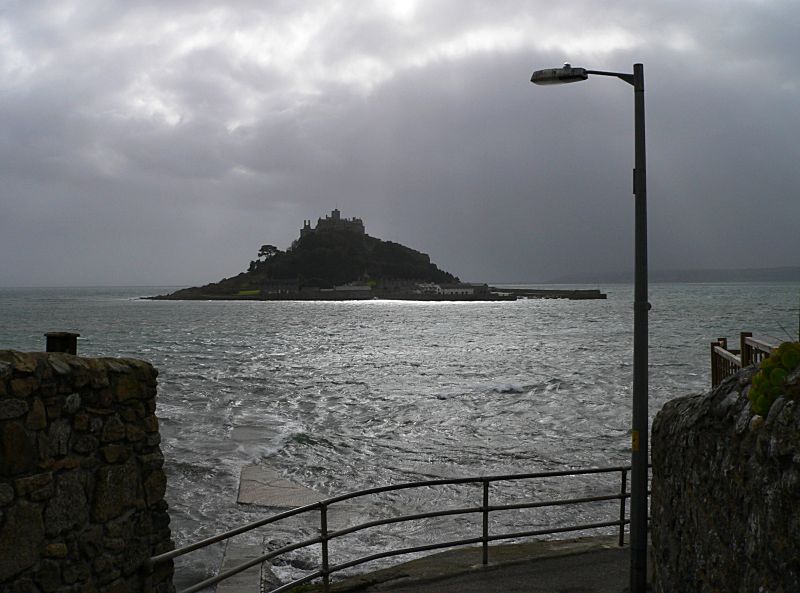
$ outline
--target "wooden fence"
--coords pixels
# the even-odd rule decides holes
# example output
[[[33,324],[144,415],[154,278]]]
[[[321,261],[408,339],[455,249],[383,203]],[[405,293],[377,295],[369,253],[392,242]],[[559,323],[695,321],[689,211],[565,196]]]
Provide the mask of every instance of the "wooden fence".
[[[719,338],[711,344],[711,377],[712,387],[719,385],[724,379],[734,374],[743,368],[753,364],[757,364],[770,355],[777,345],[753,338],[751,332],[741,332],[739,349],[728,349],[728,343],[727,338]]]

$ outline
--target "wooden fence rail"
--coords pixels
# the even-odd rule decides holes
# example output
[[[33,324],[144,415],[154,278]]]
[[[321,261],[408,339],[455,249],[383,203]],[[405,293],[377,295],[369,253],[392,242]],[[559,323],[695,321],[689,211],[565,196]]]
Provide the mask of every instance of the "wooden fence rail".
[[[739,349],[728,349],[728,343],[727,338],[719,338],[711,344],[711,377],[712,387],[719,385],[724,379],[734,374],[744,367],[759,363],[773,352],[777,345],[753,338],[751,332],[741,332]]]

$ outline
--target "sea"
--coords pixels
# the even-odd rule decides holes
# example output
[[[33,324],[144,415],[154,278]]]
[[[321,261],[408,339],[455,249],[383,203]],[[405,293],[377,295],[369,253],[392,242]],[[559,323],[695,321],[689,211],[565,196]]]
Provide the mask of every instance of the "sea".
[[[632,367],[633,286],[617,284],[600,287],[608,300],[522,300],[514,302],[295,302],[153,301],[140,298],[167,293],[177,287],[71,288],[0,288],[0,349],[42,351],[47,331],[77,331],[79,355],[142,358],[159,369],[157,408],[168,484],[167,496],[174,542],[181,546],[265,517],[274,510],[237,504],[240,471],[245,465],[264,464],[289,480],[327,496],[394,483],[442,478],[610,466],[629,463]],[[649,408],[651,419],[668,400],[710,389],[710,341],[723,336],[736,343],[741,330],[774,342],[797,339],[800,283],[726,284],[652,284],[649,289]],[[479,535],[479,518],[457,517],[454,523],[402,524],[371,534],[360,532],[334,550],[338,562],[393,546],[417,545],[438,537]],[[383,499],[349,504],[336,520],[346,523],[391,513],[423,512],[439,505],[480,504],[479,487],[403,491]],[[216,573],[225,547],[219,543],[176,562],[176,582],[181,586]],[[313,538],[317,523],[297,521],[287,526],[263,528],[240,537],[245,544],[272,550],[303,534]],[[503,496],[587,493],[597,487],[583,478],[547,487],[511,483]],[[559,523],[576,518],[552,508],[545,514],[508,513],[492,522],[492,529]],[[272,567],[280,580],[295,578],[317,567],[318,545],[313,550],[299,551]]]

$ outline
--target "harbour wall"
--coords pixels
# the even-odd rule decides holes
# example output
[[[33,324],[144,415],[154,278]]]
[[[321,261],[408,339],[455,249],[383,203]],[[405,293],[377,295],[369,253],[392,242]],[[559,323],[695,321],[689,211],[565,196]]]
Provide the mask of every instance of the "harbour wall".
[[[800,557],[797,547],[800,537],[800,402],[778,398],[765,419],[751,411],[747,395],[755,368],[750,366],[706,394],[684,397],[668,402],[655,418],[652,429],[652,455],[653,471],[651,517],[655,589],[659,593],[695,593],[741,591],[771,593],[800,591]],[[800,384],[800,373],[795,371],[793,381]]]
[[[164,494],[166,485],[156,414],[156,370],[148,363],[131,359],[85,358],[63,353],[28,353],[0,350],[0,591],[19,593],[97,593],[172,593],[172,562],[163,563],[149,572],[146,561],[150,556],[173,549]]]

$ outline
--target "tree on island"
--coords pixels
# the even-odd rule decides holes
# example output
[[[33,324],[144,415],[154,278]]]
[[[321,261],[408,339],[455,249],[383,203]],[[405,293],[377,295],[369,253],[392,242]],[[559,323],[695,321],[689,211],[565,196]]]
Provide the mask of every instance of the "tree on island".
[[[267,260],[271,259],[277,255],[282,253],[276,246],[268,244],[262,245],[258,252],[258,256]]]

